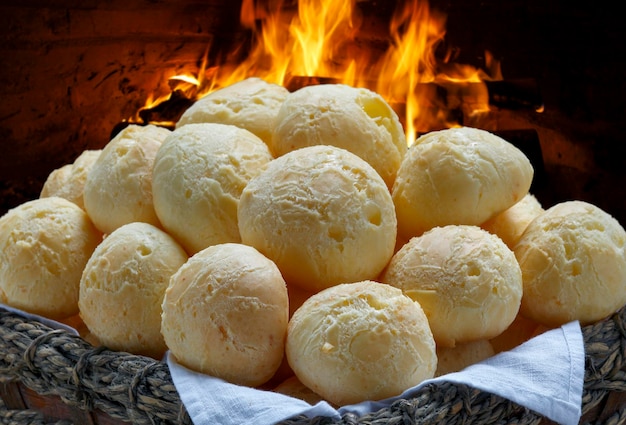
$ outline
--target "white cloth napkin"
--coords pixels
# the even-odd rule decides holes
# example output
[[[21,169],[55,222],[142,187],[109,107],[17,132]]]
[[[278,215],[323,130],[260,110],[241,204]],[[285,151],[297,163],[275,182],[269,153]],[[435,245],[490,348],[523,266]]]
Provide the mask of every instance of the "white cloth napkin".
[[[239,425],[243,423],[253,423],[259,425],[271,425],[294,416],[305,415],[309,417],[324,416],[339,420],[343,414],[350,412],[360,416],[384,408],[400,398],[411,398],[423,385],[446,381],[464,384],[506,398],[532,410],[562,425],[576,425],[580,422],[585,367],[583,338],[579,322],[572,322],[534,338],[510,351],[499,354],[458,372],[425,381],[398,396],[379,401],[369,401],[336,409],[324,401],[312,406],[304,401],[278,393],[234,385],[217,378],[194,372],[178,364],[170,352],[165,355],[174,384],[192,420],[195,425]],[[54,329],[63,329],[78,335],[76,330],[62,323],[1,304],[0,308],[20,315],[30,320],[36,320]]]
[[[194,372],[180,365],[169,352],[166,357],[174,384],[192,420],[195,425],[238,425],[244,423],[253,423],[259,425],[271,425],[298,415],[305,415],[309,417],[326,416],[338,421],[342,414],[350,412],[361,415],[381,409],[399,398],[408,398],[426,384],[447,381],[463,384],[501,396],[538,413],[562,425],[577,425],[581,417],[582,395],[585,368],[584,359],[584,345],[580,324],[575,321],[534,338],[510,351],[499,354],[463,370],[426,381],[396,397],[380,401],[370,401],[335,409],[325,402],[311,405],[301,400],[277,393],[234,385],[217,378]]]

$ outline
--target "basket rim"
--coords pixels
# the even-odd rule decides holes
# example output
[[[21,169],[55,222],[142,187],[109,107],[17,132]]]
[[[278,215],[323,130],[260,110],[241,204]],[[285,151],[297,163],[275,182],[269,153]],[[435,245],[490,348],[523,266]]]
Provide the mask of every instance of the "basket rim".
[[[166,363],[147,357],[93,346],[79,336],[62,329],[54,329],[40,322],[0,308],[0,383],[17,383],[40,394],[58,396],[67,404],[82,410],[99,409],[116,420],[150,424],[158,417],[158,423],[193,424],[177,392]],[[487,412],[491,413],[490,421],[505,421],[514,419],[519,424],[550,423],[547,419],[508,400],[467,386],[445,383],[436,387],[427,386],[412,399],[400,399],[391,406],[361,417],[346,413],[338,423],[323,417],[312,418],[298,417],[282,422],[290,425],[347,423],[354,424],[385,423],[402,418],[411,418],[412,423],[426,423],[436,417],[439,423],[445,418],[454,417],[457,422],[445,423],[484,423]],[[621,397],[626,391],[626,305],[617,312],[601,321],[581,327],[585,346],[585,375],[581,423],[614,393]],[[472,412],[482,412],[474,421]],[[602,408],[598,415],[608,414]]]

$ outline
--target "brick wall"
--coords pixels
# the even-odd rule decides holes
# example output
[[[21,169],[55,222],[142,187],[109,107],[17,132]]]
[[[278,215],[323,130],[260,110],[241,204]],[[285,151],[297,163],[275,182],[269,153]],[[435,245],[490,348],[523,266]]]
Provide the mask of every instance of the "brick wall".
[[[4,2],[0,9],[0,97],[0,152],[0,187],[4,208],[36,194],[49,171],[72,160],[85,149],[102,147],[108,140],[114,126],[122,120],[131,117],[155,90],[169,91],[163,69],[181,71],[188,67],[196,69],[207,47],[240,40],[247,35],[238,27],[239,9],[237,2],[199,1],[170,2],[155,0],[64,0],[52,2],[24,0],[19,2]]]

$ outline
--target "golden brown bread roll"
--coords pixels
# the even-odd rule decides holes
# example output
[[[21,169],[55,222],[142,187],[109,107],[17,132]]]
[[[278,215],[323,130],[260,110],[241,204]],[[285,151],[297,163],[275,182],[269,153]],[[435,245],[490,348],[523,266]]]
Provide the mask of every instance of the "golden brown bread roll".
[[[544,210],[540,203],[535,196],[531,194],[527,194],[518,202],[506,210],[493,217],[481,225],[482,228],[500,237],[507,245],[510,249],[514,249],[515,245],[530,222]]]
[[[492,133],[477,128],[461,127],[431,132],[419,137],[408,151],[398,171],[392,194],[398,217],[399,234],[405,239],[420,235],[432,227],[453,224],[479,225],[518,202],[528,193],[533,177],[533,167],[524,153],[512,144]]]
[[[54,196],[31,200],[10,210],[0,218],[0,302],[7,304],[20,309],[54,319],[61,319],[78,314],[79,286],[82,272],[93,251],[102,239],[102,235],[95,227],[84,210],[69,200]]]
[[[225,243],[211,246],[193,255],[172,277],[163,302],[162,329],[165,341],[171,352],[181,364],[193,370],[221,378],[232,383],[255,387],[263,384],[271,378],[280,367],[284,352],[288,318],[288,296],[285,282],[275,264],[252,247],[234,243]]]
[[[43,185],[40,193],[40,197],[58,196],[67,199],[67,197],[60,194],[67,189],[67,183],[71,175],[72,169],[72,164],[66,164],[52,171],[51,171]],[[81,197],[82,199],[82,192]]]
[[[289,94],[279,110],[270,146],[276,157],[300,148],[315,145],[331,145],[348,150],[365,160],[379,173],[390,189],[394,181],[397,170],[407,150],[406,138],[397,114],[379,94],[364,88],[357,88],[341,84],[323,84],[304,87]]]
[[[170,132],[170,130],[152,125],[143,126],[129,125],[108,142],[88,172],[84,188],[83,199],[85,209],[98,229],[107,235],[122,225],[137,221],[144,222],[160,227],[159,221],[154,209],[152,191],[152,169],[155,156],[161,144]]]
[[[518,313],[518,314],[512,323],[500,334],[491,339],[490,342],[496,353],[510,350],[522,344],[534,336],[535,332],[541,325],[534,321],[523,316],[522,314]]]
[[[267,145],[259,138],[247,130],[231,125],[211,123],[185,125],[171,132],[159,149],[154,162],[152,177],[152,190],[155,211],[164,229],[181,243],[189,253],[193,254],[211,245],[230,242],[240,242],[237,214],[240,194],[251,178],[261,172],[272,159]]]
[[[286,351],[288,360],[295,374],[303,384],[332,404],[341,405],[356,403],[367,400],[378,400],[396,395],[434,375],[437,363],[435,343],[426,317],[420,305],[406,296],[396,287],[373,281],[363,281],[352,283],[340,284],[321,291],[307,299],[291,318],[288,329]]]
[[[84,268],[80,282],[80,293],[78,301],[81,317],[92,335],[102,344],[112,349],[150,356],[159,360],[167,348],[160,331],[161,325],[161,304],[171,276],[187,259],[187,254],[179,244],[169,235],[151,224],[139,222],[133,222],[119,227],[109,234],[95,250]]]
[[[437,351],[438,365],[434,376],[439,376],[454,372],[460,371],[469,366],[480,362],[494,355],[495,351],[489,340],[483,339],[460,344],[453,347],[448,347],[438,346]]]
[[[295,376],[291,376],[283,381],[273,389],[273,391],[303,400],[312,405],[314,405],[323,400],[321,396],[317,394],[300,382],[300,380]]]
[[[582,201],[566,201],[554,205],[538,216],[530,223],[519,240],[514,250],[523,274],[524,294],[520,311],[524,316],[549,327],[559,326],[573,320],[579,320],[583,325],[598,321],[613,313],[626,303],[626,231],[613,217],[595,205]]]
[[[242,192],[238,212],[239,229],[243,243],[253,246],[270,258],[276,263],[287,282],[313,292],[340,283],[375,278],[389,261],[394,250],[396,231],[396,218],[390,194],[383,180],[367,162],[350,152],[334,146],[316,145],[295,150],[271,161],[265,170],[251,180]]]
[[[449,225],[431,229],[421,236],[413,238],[394,255],[381,278],[383,282],[397,287],[421,305],[428,317],[433,334],[438,346],[453,347],[458,343],[491,338],[503,332],[515,318],[519,310],[522,294],[522,273],[513,253],[500,238],[476,226],[464,225]]]
[[[234,125],[252,132],[266,143],[270,144],[274,121],[283,102],[289,93],[287,89],[281,85],[270,83],[255,77],[251,77],[214,91],[199,99],[183,113],[176,125],[176,129],[191,123],[217,123]]]
[[[58,196],[70,200],[80,207],[84,209],[83,193],[87,175],[93,164],[100,155],[101,150],[85,150],[77,157],[73,163],[65,165],[51,172],[44,184],[40,193],[40,197]]]

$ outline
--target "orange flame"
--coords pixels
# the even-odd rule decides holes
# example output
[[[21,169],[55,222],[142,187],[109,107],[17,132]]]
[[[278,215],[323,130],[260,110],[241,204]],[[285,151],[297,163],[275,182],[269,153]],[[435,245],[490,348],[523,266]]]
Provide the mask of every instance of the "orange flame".
[[[257,0],[243,0],[240,15],[241,24],[253,32],[253,46],[243,60],[207,66],[206,51],[201,69],[191,75],[178,75],[170,78],[170,85],[194,98],[199,98],[215,90],[252,76],[260,77],[269,82],[288,86],[295,78],[314,77],[334,82],[370,88],[385,98],[398,112],[404,125],[409,145],[414,141],[417,133],[455,125],[448,115],[449,109],[457,107],[441,97],[441,86],[450,94],[464,90],[463,83],[479,83],[486,80],[501,79],[499,65],[487,51],[486,58],[488,71],[453,63],[449,52],[441,59],[437,60],[436,53],[445,36],[446,16],[430,10],[427,0],[407,0],[394,12],[389,24],[388,47],[382,54],[354,47],[360,32],[361,17],[355,0],[342,1],[328,0],[298,0],[296,9],[284,0],[267,0],[263,4]],[[489,110],[488,96],[484,87],[477,89],[473,85],[472,103],[463,106],[469,115],[481,113]],[[146,108],[160,100],[148,100]]]
[[[432,14],[426,2],[411,1],[404,8],[396,11],[391,21],[390,30],[393,41],[382,60],[380,75],[376,88],[377,92],[387,99],[394,99],[400,102],[404,101],[406,109],[404,119],[407,136],[407,143],[411,144],[421,123],[430,124],[435,121],[435,117],[427,115],[424,107],[433,95],[423,83],[433,82],[436,76],[437,62],[435,58],[435,51],[438,44],[442,41],[445,34],[445,17]]]

